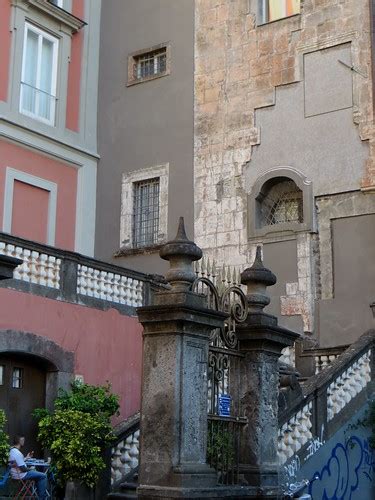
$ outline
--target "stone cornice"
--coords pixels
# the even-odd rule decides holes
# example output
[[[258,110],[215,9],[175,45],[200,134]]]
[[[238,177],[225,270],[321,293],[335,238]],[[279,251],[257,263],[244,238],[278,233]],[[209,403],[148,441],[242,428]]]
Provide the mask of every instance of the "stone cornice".
[[[76,32],[83,27],[86,23],[82,20],[65,10],[51,3],[47,0],[24,0],[29,4],[64,24],[72,30],[72,32]]]

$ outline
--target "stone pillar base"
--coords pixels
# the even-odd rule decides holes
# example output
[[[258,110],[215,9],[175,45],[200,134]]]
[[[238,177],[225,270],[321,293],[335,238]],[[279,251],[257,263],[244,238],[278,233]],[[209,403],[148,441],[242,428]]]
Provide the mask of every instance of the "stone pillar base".
[[[258,467],[247,465],[240,465],[240,474],[246,479],[247,483],[255,487],[268,488],[277,488],[279,483],[278,482],[278,470],[274,468],[270,467]]]

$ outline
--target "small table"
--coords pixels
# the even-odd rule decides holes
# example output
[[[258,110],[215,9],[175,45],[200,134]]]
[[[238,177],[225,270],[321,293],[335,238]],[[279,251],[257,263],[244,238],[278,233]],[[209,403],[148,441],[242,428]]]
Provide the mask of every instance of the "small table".
[[[30,458],[24,461],[28,467],[33,467],[41,472],[47,473],[48,470],[51,464],[50,463],[43,460],[43,459]],[[51,485],[49,480],[48,479],[47,490],[46,488],[47,498],[52,498],[52,485]],[[34,492],[36,496],[35,484],[34,487]]]

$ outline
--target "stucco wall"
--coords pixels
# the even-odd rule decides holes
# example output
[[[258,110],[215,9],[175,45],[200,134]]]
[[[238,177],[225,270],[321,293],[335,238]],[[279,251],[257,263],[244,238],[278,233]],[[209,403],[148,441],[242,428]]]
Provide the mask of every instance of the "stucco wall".
[[[177,226],[178,216],[184,216],[189,237],[193,237],[193,100],[194,0],[160,0],[154,3],[147,0],[107,0],[102,11],[99,91],[98,130],[100,160],[98,174],[97,205],[97,217],[95,254],[97,258],[114,262],[113,255],[120,247],[121,174],[169,163],[168,224],[168,237],[174,237]],[[127,87],[128,68],[127,61],[129,53],[158,45],[169,41],[171,53],[171,68],[170,75],[150,81]],[[166,268],[156,253],[149,255],[135,255],[116,259],[115,263],[147,272],[163,272]]]
[[[120,395],[121,415],[115,421],[121,421],[138,411],[140,406],[140,392],[142,328],[135,317],[124,316],[114,309],[103,311],[89,307],[81,306],[6,289],[0,289],[0,329],[29,332],[41,337],[52,340],[64,349],[74,353],[74,368],[75,374],[83,375],[84,381],[90,384],[105,384],[108,380],[112,385],[113,392]]]
[[[337,261],[333,247],[344,247],[339,232],[347,230],[344,224],[335,232],[333,219],[375,213],[374,142],[369,0],[324,1],[312,0],[301,1],[301,14],[261,25],[257,0],[240,0],[236,2],[196,0],[195,70],[195,140],[194,171],[195,215],[194,220],[196,241],[208,256],[220,265],[230,263],[239,269],[252,264],[255,244],[264,244],[264,254],[272,255],[267,265],[282,278],[272,293],[273,299],[270,310],[281,315],[281,319],[291,326],[303,322],[303,332],[320,337],[324,345],[350,342],[369,326],[368,296],[362,292],[371,282],[369,276],[361,275],[366,284],[362,288],[358,280],[355,293],[361,308],[352,309],[349,294],[341,288],[334,296],[336,306],[332,306],[332,285],[336,273],[346,273],[342,261]],[[277,168],[285,173],[288,168],[299,175],[302,183],[309,186],[308,226],[251,232],[252,222],[257,216],[249,199],[258,180],[269,173],[277,177]],[[366,236],[349,230],[359,247],[369,245]],[[332,319],[340,317],[346,318],[352,313],[351,327],[347,321],[339,333],[341,323]],[[370,245],[363,264],[364,269],[371,265]],[[291,259],[292,253],[288,245],[296,245],[294,271]],[[288,283],[286,274],[297,275]],[[348,239],[346,252],[349,257],[351,247]]]
[[[6,196],[6,175],[8,167],[22,173],[29,174],[37,178],[55,184],[57,188],[56,213],[53,223],[55,230],[55,240],[49,243],[64,249],[75,250],[76,216],[77,187],[78,177],[77,169],[73,166],[38,153],[0,139],[0,225],[4,231],[3,219],[5,204],[9,203],[11,209],[16,208],[16,213],[21,210],[24,214],[17,227],[22,230],[16,234],[26,238],[32,234],[33,217],[37,215],[31,213],[32,208],[26,204],[27,200],[15,197],[13,201]],[[14,202],[18,202],[22,205],[14,208]],[[38,225],[38,221],[34,222]]]

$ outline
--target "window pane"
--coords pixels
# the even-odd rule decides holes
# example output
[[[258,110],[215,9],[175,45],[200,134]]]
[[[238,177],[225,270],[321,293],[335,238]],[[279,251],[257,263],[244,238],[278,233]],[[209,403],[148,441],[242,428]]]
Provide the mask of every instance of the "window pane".
[[[2,365],[0,365],[0,385],[3,385],[4,383],[4,366]]]
[[[36,92],[35,92],[37,73],[38,47],[38,35],[28,29],[27,33],[26,50],[25,55],[23,80],[24,84],[22,90],[22,109],[31,113],[36,113]]]
[[[53,56],[53,43],[49,40],[43,38],[42,44],[41,65],[40,78],[40,82],[39,87],[42,92],[39,93],[39,116],[44,118],[49,119],[51,113],[52,95],[52,78]]]
[[[300,0],[268,0],[268,21],[272,21],[296,14],[300,12]]]
[[[133,243],[134,247],[150,246],[156,243],[159,229],[159,178],[157,178],[134,183],[134,207],[133,230]]]
[[[13,388],[22,388],[23,386],[23,368],[15,368],[17,367],[13,368],[12,385]]]
[[[45,34],[37,29],[26,25],[26,36],[21,87],[21,111],[41,118],[52,123],[54,116],[55,104],[56,100],[54,95],[56,82],[56,49],[58,41]]]
[[[163,49],[156,52],[150,52],[143,55],[135,58],[135,70],[134,75],[136,79],[146,78],[147,77],[163,73],[166,71],[166,49]]]

